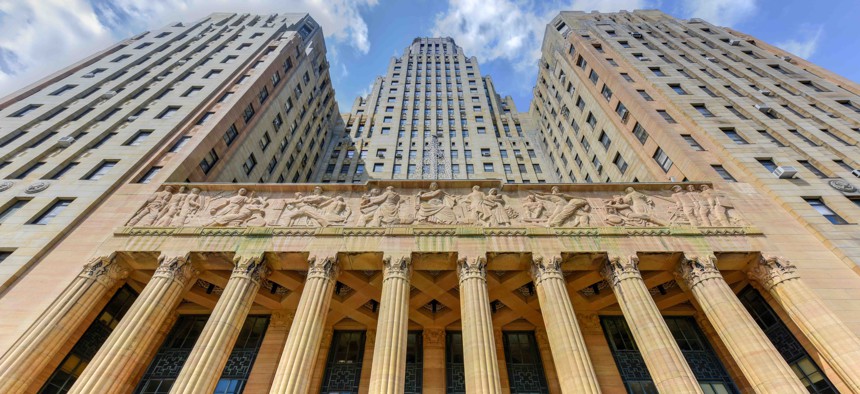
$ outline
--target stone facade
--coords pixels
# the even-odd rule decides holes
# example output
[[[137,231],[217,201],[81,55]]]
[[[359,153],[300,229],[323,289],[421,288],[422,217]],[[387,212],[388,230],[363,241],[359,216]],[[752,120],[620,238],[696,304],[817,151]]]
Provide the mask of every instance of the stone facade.
[[[674,21],[653,10],[610,14],[561,13],[549,26],[531,114],[519,113],[449,38],[417,39],[375,85],[370,97],[358,99],[342,128],[329,83],[320,28],[306,15],[259,16],[216,14],[195,25],[203,35],[232,32],[239,52],[245,40],[265,39],[221,85],[194,104],[194,116],[154,134],[162,136],[107,188],[70,187],[64,179],[0,182],[0,197],[13,199],[89,195],[89,205],[69,216],[55,215],[41,231],[54,242],[28,244],[24,210],[3,218],[1,249],[17,248],[0,267],[29,252],[30,263],[15,265],[0,299],[0,392],[271,392],[440,393],[809,392],[860,392],[860,282],[849,245],[833,231],[784,201],[808,192],[805,184],[778,196],[770,181],[740,175],[734,181],[708,173],[721,162],[734,174],[741,154],[729,148],[699,157],[641,102],[608,73],[605,40],[624,29],[629,41],[645,39],[690,25],[709,36],[738,35],[697,21]],[[395,174],[396,156],[363,157],[360,151],[414,146],[425,164],[431,142],[442,148],[442,169]],[[493,167],[523,163],[527,171],[444,176],[468,141],[473,152],[490,148]],[[701,120],[681,116],[678,102],[655,93],[654,98],[701,140],[710,132]],[[5,101],[0,111],[10,111],[69,75],[55,78]],[[404,137],[380,133],[386,117],[406,119]],[[564,84],[569,81],[585,104],[580,130],[570,124],[577,101]],[[465,107],[445,84],[450,71],[463,79]],[[564,161],[578,154],[583,161],[608,164],[622,154],[615,167],[572,167]],[[844,198],[854,191],[847,177],[826,183]],[[556,141],[559,135],[592,142],[593,148]],[[500,152],[529,147],[536,153],[505,158]],[[659,146],[675,161],[655,161],[652,150]],[[382,172],[356,170],[363,163],[383,163]],[[136,176],[155,166],[162,169],[144,183]],[[613,57],[618,64],[640,61],[632,54]],[[469,81],[475,81],[479,109],[473,108]],[[168,143],[189,135],[186,149]],[[477,133],[479,115],[484,117],[487,135]],[[103,53],[89,60],[92,64],[112,59]],[[420,119],[412,137],[412,107]],[[845,225],[845,238],[857,237],[855,228]],[[612,94],[597,91],[604,77]],[[615,114],[618,98],[629,110]],[[650,133],[644,141],[637,123]],[[576,65],[581,53],[589,65]],[[212,120],[197,122],[206,111]]]

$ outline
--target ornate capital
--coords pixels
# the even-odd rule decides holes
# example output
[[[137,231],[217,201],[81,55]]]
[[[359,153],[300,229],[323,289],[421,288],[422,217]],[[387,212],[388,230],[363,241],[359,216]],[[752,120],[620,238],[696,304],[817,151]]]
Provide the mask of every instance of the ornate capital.
[[[117,261],[114,254],[104,256],[99,256],[92,258],[84,266],[83,270],[79,276],[93,279],[107,287],[111,287],[119,281],[126,278],[130,271],[125,265]]]
[[[411,260],[411,256],[402,256],[398,257],[386,256],[383,259],[383,274],[384,280],[391,278],[409,279],[412,271]]]
[[[766,256],[762,255],[758,260],[752,264],[748,271],[749,278],[756,281],[767,290],[770,291],[773,287],[786,281],[799,278],[796,266],[784,257],[778,256]]]
[[[691,255],[685,255],[681,260],[678,270],[678,273],[686,283],[689,288],[692,289],[704,281],[714,279],[722,279],[722,276],[716,266],[717,259],[714,255],[701,256]]]
[[[610,256],[602,268],[601,273],[603,276],[613,287],[618,285],[623,280],[637,278],[641,279],[641,273],[638,268],[639,260],[637,254],[624,257],[618,256]]]
[[[535,285],[540,285],[544,280],[554,278],[563,280],[563,274],[561,268],[561,256],[555,256],[547,258],[543,256],[536,256],[532,258],[531,273]]]
[[[168,256],[161,254],[158,259],[159,265],[152,278],[161,277],[171,279],[184,285],[187,284],[190,279],[197,276],[199,272],[190,261],[190,256],[186,254],[182,256]]]
[[[441,329],[425,329],[423,332],[424,348],[433,347],[440,347],[444,346],[445,334],[445,330]]]
[[[309,266],[308,275],[308,279],[313,278],[320,278],[328,280],[334,280],[338,273],[338,267],[335,256],[329,256],[323,257],[311,256],[308,261]]]
[[[486,279],[486,269],[487,261],[485,257],[481,256],[482,257],[465,258],[465,257],[458,259],[458,276],[461,283],[468,279],[476,278],[485,281]]]
[[[249,279],[259,284],[260,282],[264,281],[271,271],[266,263],[262,255],[255,255],[253,256],[238,256],[234,257],[234,268],[231,277],[237,277]]]

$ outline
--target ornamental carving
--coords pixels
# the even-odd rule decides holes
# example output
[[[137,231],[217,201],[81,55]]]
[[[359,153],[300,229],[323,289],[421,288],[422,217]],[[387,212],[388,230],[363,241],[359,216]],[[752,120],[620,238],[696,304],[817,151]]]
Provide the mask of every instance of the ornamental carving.
[[[716,265],[716,257],[712,255],[705,256],[685,255],[681,260],[678,271],[679,276],[684,280],[689,288],[693,288],[706,280],[721,278],[722,277]]]
[[[160,255],[158,259],[159,264],[153,276],[154,278],[157,277],[167,278],[177,282],[183,285],[189,281],[193,277],[195,277],[200,273],[192,264],[188,255],[180,256],[170,256]]]
[[[383,259],[383,275],[385,279],[392,278],[404,278],[408,279],[411,274],[411,258],[408,256],[402,256],[394,258],[390,256],[385,256]]]
[[[461,284],[464,280],[475,278],[485,280],[486,278],[486,269],[487,261],[485,257],[481,256],[482,257],[462,258],[458,259],[457,268],[458,277]]]
[[[761,284],[765,289],[770,290],[775,286],[785,281],[799,278],[796,266],[784,257],[772,256],[761,256],[757,261],[752,264],[748,271],[749,278]]]
[[[850,183],[842,179],[833,179],[828,181],[828,184],[833,188],[843,193],[857,193],[858,189]]]
[[[653,227],[657,230],[684,226],[701,228],[703,233],[716,229],[745,227],[728,195],[707,185],[675,185],[670,188],[657,189],[653,186],[640,188],[631,186],[624,188],[609,184],[601,187],[577,185],[554,186],[542,185],[522,185],[485,188],[467,181],[446,181],[444,190],[437,182],[428,183],[393,181],[379,181],[361,191],[361,186],[329,185],[334,190],[326,191],[323,186],[289,185],[268,186],[260,191],[244,187],[232,190],[222,185],[167,185],[150,196],[126,223],[127,227],[148,228],[204,227],[206,233],[222,227],[228,236],[241,227],[275,227],[277,232],[286,229],[311,229],[333,227],[380,229],[411,226],[422,231],[435,227],[481,227],[491,229],[538,227],[589,231],[598,227]]]
[[[47,189],[50,185],[50,183],[46,181],[38,181],[30,185],[25,189],[25,193],[29,194],[33,194],[38,193]]]
[[[14,186],[14,182],[7,180],[2,180],[4,181],[0,181],[0,192],[5,191],[9,189]]]
[[[610,256],[602,268],[601,273],[607,282],[611,284],[613,287],[618,285],[623,280],[631,278],[642,278],[638,267],[639,259],[637,255],[631,255],[626,257],[616,256]]]
[[[311,256],[308,261],[309,265],[308,278],[320,278],[331,281],[338,275],[338,267],[334,256],[321,257]]]
[[[533,280],[536,285],[540,285],[545,280],[551,278],[564,279],[561,267],[562,260],[560,256],[555,256],[548,258],[541,256],[537,256],[532,259],[531,272]]]
[[[258,283],[264,282],[271,271],[265,262],[263,256],[236,256],[234,259],[234,268],[231,277],[237,277],[246,278]]]
[[[117,261],[112,254],[107,256],[100,256],[92,258],[87,264],[85,264],[80,276],[93,279],[106,286],[110,287],[117,282],[127,277],[130,271],[125,265]]]
[[[424,347],[440,347],[444,346],[445,335],[445,331],[441,329],[426,329],[423,331]]]

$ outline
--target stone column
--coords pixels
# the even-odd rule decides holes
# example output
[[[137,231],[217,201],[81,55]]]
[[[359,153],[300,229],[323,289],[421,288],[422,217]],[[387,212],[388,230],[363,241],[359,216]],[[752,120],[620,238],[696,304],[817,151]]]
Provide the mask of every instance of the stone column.
[[[564,277],[561,270],[561,260],[559,256],[551,258],[538,256],[533,259],[532,273],[553,357],[559,377],[559,382],[562,392],[592,393],[596,394],[601,392],[597,379],[566,288]]]
[[[423,338],[423,385],[424,393],[429,394],[445,394],[447,384],[445,367],[446,363],[445,356],[445,347],[446,333],[444,329],[430,328],[425,328],[422,334]]]
[[[239,256],[234,259],[235,266],[230,278],[171,390],[171,394],[209,393],[214,391],[259,289],[262,282],[270,271],[261,255],[255,256]]]
[[[702,393],[702,390],[653,299],[638,269],[638,257],[634,255],[627,257],[611,256],[601,272],[614,291],[616,298],[656,387],[660,392],[683,393]]]
[[[716,258],[712,256],[703,257],[693,256],[684,256],[679,267],[679,274],[708,319],[756,393],[792,393],[803,394],[807,391],[761,329],[760,329],[723,278],[716,266]]]
[[[772,256],[763,257],[749,269],[750,278],[758,282],[780,305],[821,354],[852,392],[860,393],[860,340],[844,324],[798,276],[796,266],[784,258]]]
[[[281,357],[270,393],[279,393],[300,394],[308,392],[324,327],[325,319],[328,313],[336,277],[338,272],[335,257],[331,256],[323,258],[312,258],[308,261],[310,265],[306,281],[289,335]]]
[[[159,265],[152,277],[138,297],[72,387],[69,393],[116,393],[132,391],[136,382],[131,382],[132,375],[148,361],[149,352],[159,338],[159,331],[153,327],[162,327],[173,315],[174,310],[181,300],[188,284],[196,277],[198,272],[189,261],[189,256],[170,256],[160,255]]]
[[[501,392],[499,369],[497,360],[486,278],[486,258],[481,256],[476,258],[462,258],[458,260],[459,289],[465,371],[466,391],[471,394],[496,394]]]
[[[548,384],[549,392],[552,394],[562,393],[559,385],[557,372],[552,355],[547,333],[545,329],[539,328],[535,328],[535,337],[540,354],[544,372]]]
[[[36,378],[69,340],[71,336],[93,310],[108,295],[114,292],[128,275],[130,270],[111,256],[101,256],[92,259],[85,265],[81,273],[73,281],[0,359],[0,392],[5,393],[23,392],[31,388]]]
[[[383,260],[383,282],[373,358],[369,392],[374,394],[381,393],[402,393],[405,386],[406,352],[407,344],[411,265],[410,258],[405,256],[396,258],[386,256]]]

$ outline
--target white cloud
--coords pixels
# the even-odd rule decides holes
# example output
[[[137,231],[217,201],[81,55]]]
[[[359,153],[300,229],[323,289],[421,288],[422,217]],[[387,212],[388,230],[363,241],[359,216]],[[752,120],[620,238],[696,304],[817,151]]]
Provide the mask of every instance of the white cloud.
[[[802,39],[793,39],[777,43],[774,45],[801,58],[808,59],[816,52],[820,39],[823,34],[823,26],[819,26],[816,28],[805,27],[800,29],[804,36]]]
[[[120,40],[142,31],[160,28],[172,22],[197,20],[213,12],[243,12],[265,14],[291,12],[309,12],[322,26],[326,37],[334,41],[329,43],[330,48],[335,43],[348,45],[363,54],[370,50],[367,26],[359,11],[377,5],[377,0],[0,0],[0,96],[7,94]]]
[[[682,6],[682,10],[690,17],[701,18],[715,25],[728,26],[732,26],[755,14],[757,10],[757,0],[686,0]]]

